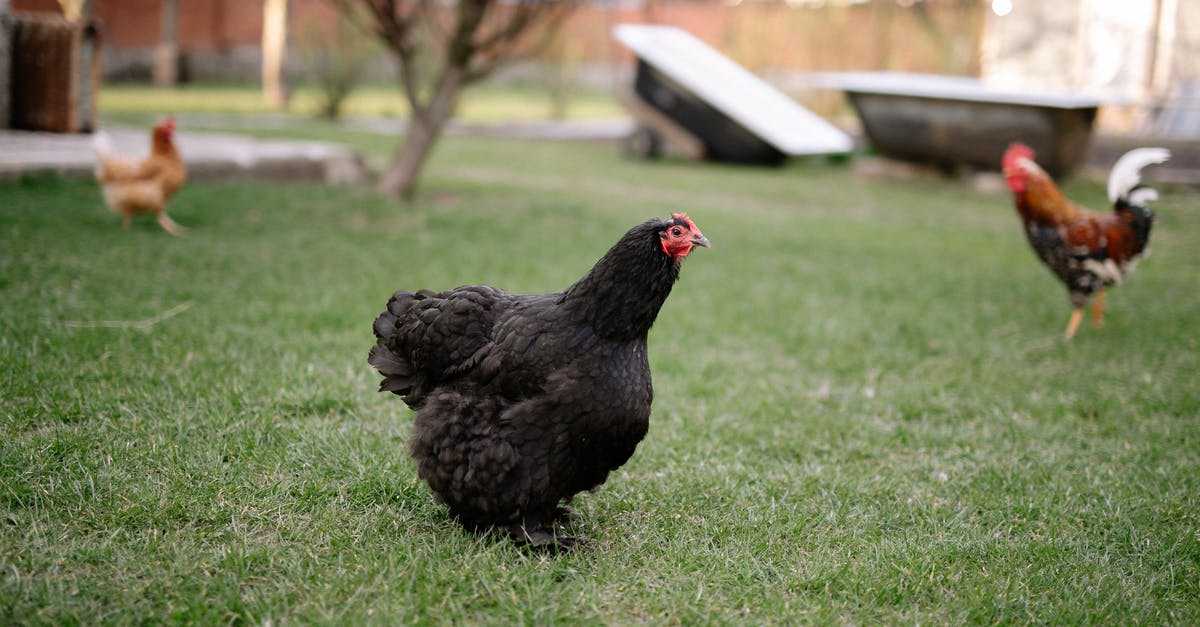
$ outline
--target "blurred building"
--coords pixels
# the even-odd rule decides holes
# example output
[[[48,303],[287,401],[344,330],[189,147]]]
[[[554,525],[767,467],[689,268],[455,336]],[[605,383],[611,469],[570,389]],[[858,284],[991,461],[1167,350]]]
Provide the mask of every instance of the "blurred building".
[[[991,0],[981,52],[981,76],[987,83],[1003,88],[1063,90],[1097,96],[1107,103],[1101,123],[1110,131],[1139,131],[1200,136],[1200,34],[1200,3],[1193,0],[1069,0],[1050,2],[1035,0]]]
[[[560,38],[565,45],[552,47],[582,71],[581,79],[593,82],[609,80],[614,67],[623,67],[630,59],[627,49],[611,40],[611,26],[624,22],[669,24],[686,29],[754,71],[769,73],[879,69],[977,74],[984,10],[977,0],[821,0],[593,0],[585,3],[566,25]],[[92,0],[92,15],[103,23],[106,49],[104,72],[107,79],[144,80],[151,77],[155,52],[168,21],[175,25],[181,76],[184,80],[256,80],[261,57],[264,0]],[[293,35],[309,24],[329,24],[337,19],[326,0],[289,0],[288,16],[293,46],[304,44]],[[15,11],[62,13],[59,0],[11,0]],[[171,20],[162,19],[167,7],[174,7]],[[389,67],[380,76],[392,77]]]
[[[577,86],[607,88],[627,82],[632,66],[629,52],[611,38],[612,27],[620,23],[653,23],[680,26],[800,99],[812,108],[827,115],[842,104],[838,95],[807,90],[812,72],[882,70],[974,76],[1004,87],[1056,88],[1099,95],[1117,104],[1101,123],[1111,130],[1146,130],[1193,127],[1191,109],[1200,97],[1200,0],[778,0],[592,0],[584,3],[552,44],[532,62],[518,65],[499,75],[499,79],[544,82],[546,73]],[[92,15],[100,21],[103,45],[102,70],[105,80],[150,80],[167,63],[178,80],[255,81],[262,79],[264,0],[90,0]],[[288,49],[321,44],[299,34],[336,23],[338,18],[326,0],[287,0]],[[13,11],[62,12],[59,0],[10,0]],[[376,80],[394,80],[391,60],[382,55],[367,73]],[[305,54],[288,54],[286,73],[303,81]]]
[[[165,39],[175,48],[173,69],[178,80],[251,81],[260,79],[264,15],[263,0],[91,0],[92,17],[100,22],[104,43],[103,73],[106,80],[150,80],[155,72],[156,58]],[[293,20],[330,20],[335,14],[324,0],[289,0]],[[27,13],[63,13],[59,0],[11,0],[13,11]]]

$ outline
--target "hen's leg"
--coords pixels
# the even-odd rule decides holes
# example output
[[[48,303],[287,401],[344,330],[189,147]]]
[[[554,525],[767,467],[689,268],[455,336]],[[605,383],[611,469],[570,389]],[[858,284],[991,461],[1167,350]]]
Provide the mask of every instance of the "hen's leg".
[[[1092,305],[1092,321],[1095,328],[1099,328],[1103,326],[1103,317],[1105,305],[1105,298],[1106,292],[1103,290],[1099,290]]]
[[[128,230],[131,228],[132,214],[131,212],[126,211],[121,215],[123,215],[122,222],[122,227],[124,230]]]
[[[1082,307],[1073,308],[1067,328],[1064,334],[1064,340],[1070,340],[1074,336],[1082,319],[1082,317],[1084,312]]]
[[[552,552],[566,552],[583,544],[582,539],[558,534],[550,527],[540,526],[531,528],[524,525],[514,525],[508,529],[511,538],[519,545],[526,545],[534,549],[545,550]]]

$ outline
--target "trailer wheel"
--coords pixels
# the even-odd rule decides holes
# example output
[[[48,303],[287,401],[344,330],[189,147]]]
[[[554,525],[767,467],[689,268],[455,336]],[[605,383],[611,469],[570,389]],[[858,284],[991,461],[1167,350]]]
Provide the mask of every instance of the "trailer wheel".
[[[655,131],[645,126],[638,126],[627,136],[623,139],[622,146],[625,153],[631,157],[641,159],[655,159],[661,155],[661,138]]]

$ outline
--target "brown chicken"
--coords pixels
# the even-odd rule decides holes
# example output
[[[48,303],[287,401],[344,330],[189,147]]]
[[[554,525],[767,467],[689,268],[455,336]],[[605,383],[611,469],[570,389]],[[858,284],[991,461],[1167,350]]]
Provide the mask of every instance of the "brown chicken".
[[[173,142],[175,125],[173,117],[167,117],[154,127],[151,138],[151,153],[141,160],[114,155],[108,135],[100,131],[94,136],[93,143],[97,158],[95,173],[97,181],[101,184],[105,202],[112,211],[122,216],[122,227],[129,229],[134,214],[145,213],[152,214],[165,231],[174,236],[184,236],[187,230],[173,221],[166,212],[167,201],[185,183],[187,176],[186,168]]]
[[[1073,310],[1064,336],[1070,340],[1079,326],[1087,300],[1095,295],[1092,307],[1093,324],[1098,328],[1102,323],[1106,288],[1121,282],[1132,272],[1137,260],[1146,251],[1154,216],[1144,203],[1157,199],[1157,192],[1140,184],[1140,171],[1148,165],[1166,162],[1170,152],[1161,148],[1142,148],[1131,150],[1120,158],[1111,170],[1108,185],[1108,196],[1114,207],[1111,213],[1102,214],[1084,210],[1063,196],[1053,181],[1035,161],[1033,149],[1016,142],[1008,148],[1003,157],[1003,171],[1030,244],[1039,257],[1066,286]]]

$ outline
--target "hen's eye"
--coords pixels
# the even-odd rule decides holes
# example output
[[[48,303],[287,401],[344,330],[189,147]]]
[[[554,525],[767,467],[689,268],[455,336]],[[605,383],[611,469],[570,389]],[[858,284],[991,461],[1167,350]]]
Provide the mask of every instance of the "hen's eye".
[[[680,227],[677,226],[673,228],[671,232],[673,236],[678,237],[682,234],[682,231]]]

